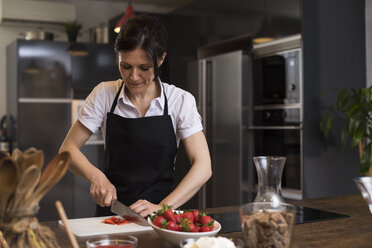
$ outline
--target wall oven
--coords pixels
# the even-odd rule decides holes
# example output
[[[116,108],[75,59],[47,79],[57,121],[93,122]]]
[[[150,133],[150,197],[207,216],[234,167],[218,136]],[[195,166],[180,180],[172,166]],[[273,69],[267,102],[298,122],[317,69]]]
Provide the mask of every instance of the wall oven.
[[[300,60],[301,48],[291,50],[276,52],[275,54],[267,55],[260,55],[256,56],[253,63],[254,73],[254,105],[281,104],[293,104],[300,103]]]
[[[255,156],[283,156],[287,157],[282,176],[282,193],[285,198],[298,199],[302,199],[303,171],[303,132],[302,85],[302,73],[300,40],[300,36],[296,36],[285,40],[279,41],[253,49],[253,107],[251,117],[248,124],[249,149],[248,177],[249,187],[253,193],[257,186],[257,175],[252,157]]]
[[[248,126],[248,133],[250,137],[251,143],[249,150],[250,157],[257,156],[286,156],[286,161],[282,176],[282,190],[283,196],[287,198],[298,199],[302,199],[302,187],[303,135],[303,129],[301,119],[301,109],[293,106],[282,106],[278,108],[267,109],[256,106],[253,112],[253,125]],[[249,161],[251,169],[251,176],[250,181],[254,184],[250,187],[255,190],[257,182],[257,174],[254,166],[253,161]]]

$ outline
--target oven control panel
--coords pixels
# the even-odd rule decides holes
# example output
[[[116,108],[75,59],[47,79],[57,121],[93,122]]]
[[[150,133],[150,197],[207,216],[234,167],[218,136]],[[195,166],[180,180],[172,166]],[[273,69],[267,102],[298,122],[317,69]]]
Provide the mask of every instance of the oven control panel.
[[[254,111],[254,115],[253,122],[254,126],[264,126],[271,125],[275,126],[286,125],[298,125],[302,122],[301,119],[301,115],[300,108],[295,108],[297,109],[268,109],[256,110]]]

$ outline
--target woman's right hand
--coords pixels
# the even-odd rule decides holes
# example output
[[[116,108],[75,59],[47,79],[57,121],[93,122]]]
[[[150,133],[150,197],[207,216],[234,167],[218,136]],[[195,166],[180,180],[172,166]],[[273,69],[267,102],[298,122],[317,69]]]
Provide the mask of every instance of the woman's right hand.
[[[96,179],[91,181],[90,194],[90,195],[95,202],[102,207],[106,206],[110,206],[111,204],[112,199],[117,199],[116,189],[112,183],[111,183],[103,173],[96,178]]]

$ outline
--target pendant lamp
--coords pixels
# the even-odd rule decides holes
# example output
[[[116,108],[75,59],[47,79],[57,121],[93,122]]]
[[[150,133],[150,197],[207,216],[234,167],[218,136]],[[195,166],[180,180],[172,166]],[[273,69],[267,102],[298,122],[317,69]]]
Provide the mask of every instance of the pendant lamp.
[[[85,45],[82,43],[71,42],[71,43],[67,49],[67,51],[70,55],[75,56],[85,56],[89,55],[89,53]]]
[[[119,34],[121,26],[126,23],[126,21],[130,18],[134,16],[134,11],[133,7],[131,3],[131,1],[129,1],[125,13],[121,19],[119,20],[114,29],[114,32]]]
[[[264,13],[264,17],[262,21],[260,29],[258,31],[254,37],[253,40],[254,43],[257,44],[263,43],[274,40],[275,38],[275,36],[271,28],[271,25],[270,20],[267,13],[266,2],[266,0],[264,0],[264,9],[263,7]]]

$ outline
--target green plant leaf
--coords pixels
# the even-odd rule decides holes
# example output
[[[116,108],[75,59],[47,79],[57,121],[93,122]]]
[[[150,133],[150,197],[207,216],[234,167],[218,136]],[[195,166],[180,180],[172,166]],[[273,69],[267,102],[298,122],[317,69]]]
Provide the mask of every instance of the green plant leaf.
[[[348,142],[349,136],[349,134],[347,128],[345,128],[341,130],[341,134],[340,138],[341,140],[342,147],[344,150]]]
[[[340,111],[344,111],[347,106],[348,103],[350,99],[350,96],[348,92],[348,88],[343,88],[342,90],[341,88],[337,96],[336,105],[338,110]]]
[[[372,144],[370,141],[363,149],[363,155],[360,161],[360,173],[365,174],[369,169],[372,162]]]
[[[357,129],[359,124],[359,120],[355,118],[349,118],[349,120],[345,120],[349,123],[347,124],[348,128],[348,132],[351,134],[355,133]]]
[[[352,136],[353,136],[352,141],[352,142],[351,146],[355,146],[359,144],[359,143],[362,139],[364,136],[366,127],[365,127],[364,123],[359,122],[359,124],[356,129]]]
[[[362,106],[359,104],[353,104],[355,105],[350,105],[346,110],[345,114],[347,118],[349,118],[359,112]]]
[[[371,134],[372,136],[372,127],[370,126],[368,126],[368,132],[366,133],[367,137],[371,139],[372,138]]]
[[[360,102],[362,103],[368,101],[368,99],[370,99],[371,92],[370,91],[368,88],[362,88],[360,89],[359,90],[360,98]]]
[[[334,115],[330,114],[329,115],[325,115],[322,119],[321,123],[320,124],[320,128],[323,133],[325,137],[328,137],[330,130],[331,129],[334,118],[335,118]]]
[[[79,34],[81,29],[82,29],[82,25],[75,20],[73,21],[64,23],[64,28],[66,33]]]
[[[340,137],[341,143],[344,149],[349,142],[352,147],[357,145],[361,142],[365,143],[368,139],[372,140],[372,85],[371,87],[358,89],[350,88],[345,88],[337,89],[337,95],[335,103],[326,108],[326,112],[322,117],[320,122],[321,130],[324,136],[328,136],[330,131],[335,123],[337,118],[344,122],[341,130]],[[372,161],[372,146],[369,141],[368,145],[364,145],[362,158],[360,158],[360,169],[362,173],[365,173],[369,168]],[[325,94],[325,90],[321,95]]]

